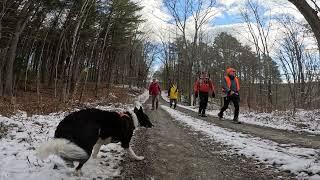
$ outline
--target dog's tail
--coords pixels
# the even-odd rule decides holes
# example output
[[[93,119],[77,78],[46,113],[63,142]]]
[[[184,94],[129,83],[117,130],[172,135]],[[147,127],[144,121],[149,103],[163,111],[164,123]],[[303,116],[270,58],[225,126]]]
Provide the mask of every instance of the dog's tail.
[[[72,160],[79,160],[88,158],[88,154],[80,147],[66,139],[61,138],[57,138],[40,146],[37,152],[37,156],[41,159],[45,159],[46,158],[50,155],[53,154],[61,157],[64,158]]]

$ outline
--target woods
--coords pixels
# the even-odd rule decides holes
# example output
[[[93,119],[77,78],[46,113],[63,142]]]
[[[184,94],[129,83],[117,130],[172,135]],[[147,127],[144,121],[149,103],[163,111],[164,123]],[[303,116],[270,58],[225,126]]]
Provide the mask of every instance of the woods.
[[[39,1],[27,0],[1,0],[0,5],[0,96],[11,99],[25,92],[35,92],[40,102],[43,94],[48,92],[62,103],[72,101],[82,101],[85,92],[92,91],[97,98],[101,89],[105,89],[107,96],[112,84],[126,84],[130,86],[145,87],[152,70],[153,65],[160,64],[162,68],[154,74],[166,85],[170,79],[174,79],[182,91],[183,99],[190,104],[193,95],[192,86],[199,73],[203,71],[209,72],[218,90],[221,86],[221,79],[226,68],[232,66],[238,70],[242,86],[242,104],[251,109],[257,109],[261,111],[271,111],[277,109],[316,107],[320,104],[318,100],[313,98],[319,91],[319,58],[320,36],[318,32],[320,28],[319,7],[316,1],[302,1],[288,0],[304,17],[306,21],[300,21],[288,15],[272,15],[255,0],[246,0],[242,9],[239,10],[242,24],[247,31],[246,44],[233,34],[223,31],[214,35],[208,30],[208,26],[221,12],[216,11],[219,2],[212,0],[163,0],[163,5],[171,19],[163,19],[171,27],[165,33],[155,32],[160,40],[156,41],[145,31],[141,31],[140,27],[145,21],[141,2],[126,0],[83,0],[79,1],[63,0],[43,0]],[[275,38],[270,35],[278,28],[279,37]],[[311,40],[317,43],[318,49],[310,45]]]
[[[164,87],[173,78],[183,92],[182,99],[189,104],[191,103],[190,98],[192,94],[189,87],[199,75],[199,72],[209,72],[218,92],[221,92],[221,80],[224,75],[224,71],[229,67],[237,69],[241,81],[242,87],[241,93],[242,97],[241,101],[243,106],[252,109],[264,112],[269,112],[278,109],[286,110],[291,109],[295,112],[297,108],[305,108],[310,109],[319,107],[319,99],[313,97],[316,97],[320,87],[319,76],[319,70],[320,66],[318,49],[309,43],[319,38],[317,25],[320,21],[318,16],[319,8],[316,2],[312,1],[312,6],[305,1],[291,1],[303,15],[307,21],[300,21],[289,15],[279,15],[275,16],[266,10],[257,1],[247,0],[240,12],[245,31],[248,35],[248,43],[239,42],[238,38],[231,34],[226,32],[221,32],[210,39],[210,32],[199,26],[204,19],[211,20],[207,17],[215,12],[204,11],[216,6],[215,1],[195,3],[209,6],[196,9],[194,5],[188,1],[168,0],[166,6],[174,18],[174,25],[178,31],[172,41],[162,42],[164,51],[164,64],[161,70],[156,73],[163,82]],[[190,36],[187,36],[184,30],[188,23],[195,26]],[[182,15],[188,14],[191,18],[193,13],[201,16],[193,21]],[[270,35],[276,31],[278,35],[276,38]],[[175,12],[179,9],[183,9],[184,11]],[[188,63],[191,59],[192,64]]]
[[[49,0],[37,1],[29,0],[25,1],[19,0],[1,0],[0,38],[1,43],[0,52],[0,95],[6,97],[14,97],[19,90],[28,91],[32,90],[36,87],[37,94],[40,98],[43,88],[54,88],[53,96],[64,102],[74,99],[79,99],[88,84],[94,84],[97,96],[99,88],[108,88],[113,83],[120,83],[138,86],[144,86],[152,60],[143,53],[149,50],[147,37],[137,29],[139,25],[144,21],[138,13],[142,8],[138,4],[128,0],[97,1],[93,0],[69,1]]]

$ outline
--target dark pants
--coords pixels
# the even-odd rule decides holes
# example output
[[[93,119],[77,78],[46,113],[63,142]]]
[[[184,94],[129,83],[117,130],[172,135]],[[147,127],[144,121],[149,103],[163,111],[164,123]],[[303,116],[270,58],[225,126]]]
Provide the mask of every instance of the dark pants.
[[[156,102],[156,109],[158,109],[158,107],[159,95],[152,95],[152,109],[154,109],[154,105]]]
[[[224,105],[221,109],[219,115],[220,113],[222,117],[223,116],[223,112],[228,108],[230,101],[232,101],[234,105],[235,109],[234,114],[234,120],[238,120],[239,112],[239,103],[240,99],[239,95],[234,95],[230,96],[224,97]]]
[[[174,107],[173,107],[175,110],[177,103],[177,99],[170,99],[170,108],[171,108],[173,103],[174,103]]]
[[[205,111],[207,107],[209,93],[207,92],[199,92],[200,103],[199,108],[199,114],[205,114]]]

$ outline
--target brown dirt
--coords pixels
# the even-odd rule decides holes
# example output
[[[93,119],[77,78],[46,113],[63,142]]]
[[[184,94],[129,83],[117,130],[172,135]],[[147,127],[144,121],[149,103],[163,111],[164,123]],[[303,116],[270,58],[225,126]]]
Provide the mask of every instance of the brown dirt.
[[[65,103],[60,101],[60,95],[58,92],[58,97],[54,97],[54,88],[41,88],[41,94],[38,98],[35,87],[33,88],[29,87],[27,91],[20,90],[19,89],[14,98],[10,98],[0,97],[0,114],[4,116],[10,116],[16,112],[17,110],[26,111],[28,115],[37,114],[47,114],[58,111],[71,109],[75,107],[83,107],[88,103],[102,104],[115,103],[125,103],[129,101],[131,97],[128,93],[129,92],[132,94],[140,94],[141,92],[130,89],[117,86],[113,86],[109,91],[105,88],[99,89],[98,95],[96,98],[94,88],[94,84],[89,84],[82,98],[81,102],[79,101],[80,97],[80,89],[73,100]],[[108,96],[111,92],[112,96]]]
[[[157,110],[150,110],[150,101],[145,105],[146,111],[155,127],[149,129],[141,128],[136,131],[132,143],[134,146],[133,148],[137,155],[146,157],[143,161],[137,161],[130,159],[127,155],[122,165],[123,168],[120,179],[173,179],[171,180],[182,179],[260,179],[296,179],[293,175],[289,173],[280,171],[275,168],[245,157],[245,156],[233,155],[227,154],[227,148],[221,144],[207,140],[199,133],[191,132],[190,129],[183,126],[172,119],[169,114],[160,108]],[[166,103],[162,100],[162,104]]]

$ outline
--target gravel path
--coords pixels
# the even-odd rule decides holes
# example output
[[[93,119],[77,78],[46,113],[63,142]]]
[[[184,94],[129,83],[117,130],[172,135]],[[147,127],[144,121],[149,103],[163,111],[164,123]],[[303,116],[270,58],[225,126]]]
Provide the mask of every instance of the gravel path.
[[[292,174],[284,172],[280,172],[276,169],[270,166],[265,165],[252,159],[249,159],[243,156],[233,155],[228,154],[224,145],[207,140],[200,134],[195,133],[175,122],[165,111],[160,108],[151,112],[150,108],[150,101],[146,102],[146,111],[155,127],[151,129],[146,129],[142,128],[135,132],[133,143],[136,154],[144,156],[146,160],[140,161],[135,161],[126,156],[122,165],[123,167],[120,179],[295,179]],[[237,130],[247,126],[245,123],[237,126],[227,121],[222,121],[216,124],[232,128]],[[196,117],[196,113],[183,109],[177,109]],[[211,121],[212,117],[207,117],[207,121]],[[166,104],[162,100],[161,104]],[[215,119],[212,121],[220,121]]]

